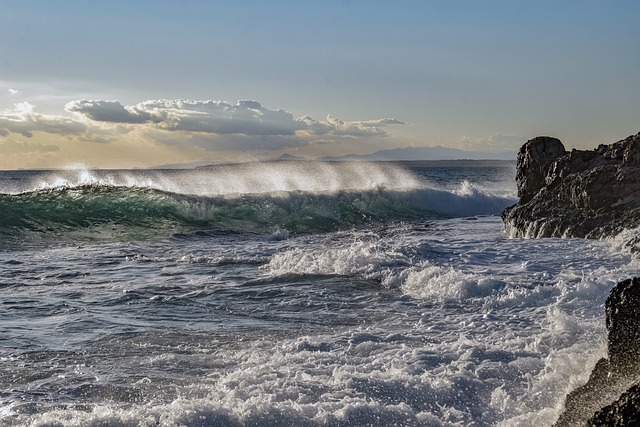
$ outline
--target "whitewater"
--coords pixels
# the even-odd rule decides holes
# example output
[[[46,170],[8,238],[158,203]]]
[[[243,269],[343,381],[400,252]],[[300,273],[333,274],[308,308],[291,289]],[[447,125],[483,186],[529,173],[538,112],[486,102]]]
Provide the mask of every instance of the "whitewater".
[[[512,162],[463,162],[458,165],[417,162],[325,162],[281,161],[221,165],[185,170],[93,170],[76,166],[62,170],[0,171],[0,426],[87,426],[551,426],[563,409],[564,395],[586,381],[593,366],[606,352],[604,301],[615,283],[638,273],[638,259],[625,251],[622,239],[514,239],[505,234],[499,214],[517,200]]]

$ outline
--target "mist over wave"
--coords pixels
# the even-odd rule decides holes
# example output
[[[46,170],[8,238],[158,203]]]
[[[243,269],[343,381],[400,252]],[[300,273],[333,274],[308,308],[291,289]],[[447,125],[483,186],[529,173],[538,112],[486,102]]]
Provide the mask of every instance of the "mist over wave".
[[[187,195],[239,197],[249,194],[258,194],[299,191],[317,193],[333,193],[343,191],[360,191],[378,189],[401,190],[420,188],[420,181],[417,176],[401,166],[391,163],[344,162],[280,161],[226,164],[187,170],[91,170],[85,167],[72,167],[65,170],[45,171],[19,181],[1,182],[0,193],[13,194],[39,190],[90,186],[146,188]]]

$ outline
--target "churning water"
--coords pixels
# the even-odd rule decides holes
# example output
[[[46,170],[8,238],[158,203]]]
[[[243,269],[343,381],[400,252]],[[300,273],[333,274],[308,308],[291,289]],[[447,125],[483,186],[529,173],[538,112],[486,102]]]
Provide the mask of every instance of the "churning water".
[[[516,201],[513,163],[442,168],[413,163],[345,163],[275,162],[221,166],[185,171],[20,171],[0,172],[0,424],[8,426],[476,426],[550,426],[561,410],[565,394],[585,380],[606,347],[603,304],[612,285],[637,271],[638,265],[616,242],[575,239],[509,239],[503,232],[499,212]]]

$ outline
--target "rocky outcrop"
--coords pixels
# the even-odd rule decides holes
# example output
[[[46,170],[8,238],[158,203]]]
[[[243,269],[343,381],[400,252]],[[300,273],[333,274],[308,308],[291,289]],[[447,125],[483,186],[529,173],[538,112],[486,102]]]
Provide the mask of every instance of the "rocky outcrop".
[[[528,141],[521,149],[518,155],[516,178],[518,193],[520,199],[520,203],[528,203],[546,184],[546,176],[549,175],[549,170],[554,161],[567,153],[564,146],[559,139],[551,137],[541,136]]]
[[[506,230],[512,237],[584,237],[597,238],[616,234],[626,228],[640,227],[640,133],[610,145],[601,145],[593,151],[572,150],[568,152],[557,138],[537,137],[524,144],[518,153],[516,178],[520,203],[506,209],[502,215]]]
[[[569,394],[565,402],[565,411],[553,427],[598,426],[627,426],[638,425],[631,422],[640,418],[640,406],[635,406],[640,400],[640,330],[640,276],[617,284],[611,292],[606,302],[606,324],[608,331],[608,358],[599,360],[593,370],[587,383]]]

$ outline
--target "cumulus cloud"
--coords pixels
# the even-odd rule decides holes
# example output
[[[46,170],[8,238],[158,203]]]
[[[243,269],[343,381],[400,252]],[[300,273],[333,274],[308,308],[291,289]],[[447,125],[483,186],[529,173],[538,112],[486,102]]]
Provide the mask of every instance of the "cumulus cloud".
[[[130,111],[117,101],[101,100],[79,100],[68,103],[65,107],[66,111],[80,113],[95,121],[115,123],[138,124],[150,121],[150,116]]]
[[[210,151],[223,151],[276,150],[313,144],[336,143],[388,136],[384,127],[407,124],[400,120],[391,118],[357,121],[345,121],[330,115],[324,120],[316,120],[308,115],[296,119],[291,113],[281,109],[274,110],[264,107],[259,101],[241,100],[234,104],[224,101],[200,100],[150,100],[132,105],[125,105],[116,100],[93,99],[81,99],[65,104],[66,115],[47,115],[36,112],[34,106],[28,102],[16,103],[10,111],[0,112],[0,138],[7,138],[13,133],[30,139],[37,132],[59,135],[80,142],[108,143],[122,139],[125,134],[128,141],[152,142],[156,144],[199,148]],[[3,146],[5,152],[27,152],[24,150],[54,150],[50,146],[20,145],[13,144]]]
[[[110,123],[131,124],[150,124],[167,131],[178,131],[197,132],[220,135],[275,136],[292,136],[299,132],[309,135],[326,135],[360,137],[386,135],[383,127],[389,125],[401,125],[407,123],[392,118],[364,121],[347,122],[330,116],[324,121],[318,121],[308,116],[295,119],[292,114],[281,109],[271,110],[262,106],[258,101],[242,100],[233,105],[225,101],[171,100],[149,100],[135,105],[125,106],[117,101],[95,100],[79,100],[68,103],[65,108],[69,112],[76,113],[94,121]]]
[[[233,104],[222,101],[164,100],[150,100],[131,106],[124,106],[117,101],[89,100],[81,100],[68,103],[65,108],[67,111],[81,114],[95,121],[130,124],[140,124],[147,123],[154,124],[165,130],[212,133],[221,135],[230,134],[259,135],[292,135],[298,130],[302,129],[301,124],[295,120],[291,114],[282,110],[269,110],[256,101],[243,101]]]
[[[16,133],[28,138],[32,137],[34,132],[43,132],[53,134],[74,134],[82,132],[86,130],[86,126],[78,121],[63,117],[38,114],[34,110],[34,106],[26,102],[14,104],[13,110],[4,113],[0,113],[0,135],[5,136],[11,133]]]

